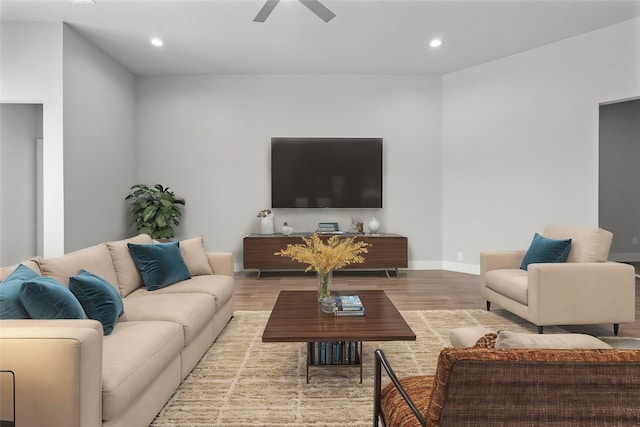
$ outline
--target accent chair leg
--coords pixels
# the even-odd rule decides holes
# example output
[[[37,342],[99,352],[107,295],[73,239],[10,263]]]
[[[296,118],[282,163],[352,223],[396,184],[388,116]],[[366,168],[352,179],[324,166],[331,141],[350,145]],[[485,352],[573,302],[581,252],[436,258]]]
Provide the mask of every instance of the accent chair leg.
[[[543,326],[538,326],[538,334],[542,334],[544,333],[543,330]]]
[[[619,324],[615,323],[617,324],[613,324],[614,335],[617,336],[619,331]]]
[[[486,307],[487,311],[490,311],[490,303],[491,305],[490,301],[486,301]]]

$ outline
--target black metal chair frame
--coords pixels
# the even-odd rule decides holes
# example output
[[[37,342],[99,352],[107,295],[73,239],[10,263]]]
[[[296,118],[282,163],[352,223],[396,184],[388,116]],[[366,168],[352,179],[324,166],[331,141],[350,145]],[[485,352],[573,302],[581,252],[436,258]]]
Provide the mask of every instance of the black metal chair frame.
[[[381,349],[375,349],[375,366],[374,389],[374,415],[373,426],[378,427],[380,419],[382,421],[382,425],[386,427],[393,427],[391,426],[386,426],[385,420],[381,413],[381,393],[382,371],[383,366],[387,375],[391,381],[398,390],[403,398],[418,420],[421,426],[426,426],[426,421],[424,417],[417,408],[412,400],[402,386]]]

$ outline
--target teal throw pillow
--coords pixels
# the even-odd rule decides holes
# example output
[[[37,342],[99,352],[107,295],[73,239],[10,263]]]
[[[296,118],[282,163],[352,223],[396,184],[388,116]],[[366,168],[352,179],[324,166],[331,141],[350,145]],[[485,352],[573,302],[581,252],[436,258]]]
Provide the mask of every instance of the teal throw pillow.
[[[569,253],[571,247],[572,239],[560,240],[551,239],[544,237],[537,233],[536,232],[530,246],[525,255],[520,268],[527,271],[529,264],[536,263],[557,263],[565,261]]]
[[[118,291],[104,279],[96,275],[85,270],[81,270],[76,276],[70,277],[69,282],[69,289],[75,296],[82,306],[88,318],[99,321],[103,327],[104,334],[109,335],[112,331],[117,320],[124,312],[124,307],[122,299]]]
[[[32,319],[85,319],[86,316],[80,303],[69,289],[54,279],[49,277],[38,277],[24,281],[22,285],[19,294],[20,300]]]
[[[30,317],[19,298],[19,291],[24,281],[35,278],[40,276],[36,272],[21,264],[0,284],[0,319],[28,319]]]
[[[128,243],[128,247],[137,268],[141,274],[144,284],[149,291],[157,290],[180,281],[190,279],[191,275],[179,249],[179,242],[171,242],[169,243],[147,244],[136,244]]]

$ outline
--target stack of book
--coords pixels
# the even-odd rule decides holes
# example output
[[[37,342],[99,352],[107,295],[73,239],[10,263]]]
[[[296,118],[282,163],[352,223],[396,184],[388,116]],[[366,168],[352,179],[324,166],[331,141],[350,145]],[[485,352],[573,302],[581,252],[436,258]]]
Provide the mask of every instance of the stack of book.
[[[343,233],[339,231],[339,226],[337,222],[320,222],[318,228],[318,234],[341,234]]]
[[[338,342],[317,342],[309,343],[309,360],[312,365],[351,365],[360,363],[359,350],[358,348],[359,342],[343,341]]]
[[[351,295],[349,296],[342,296],[336,297],[336,307],[335,316],[365,316],[365,309],[360,299],[357,295]]]

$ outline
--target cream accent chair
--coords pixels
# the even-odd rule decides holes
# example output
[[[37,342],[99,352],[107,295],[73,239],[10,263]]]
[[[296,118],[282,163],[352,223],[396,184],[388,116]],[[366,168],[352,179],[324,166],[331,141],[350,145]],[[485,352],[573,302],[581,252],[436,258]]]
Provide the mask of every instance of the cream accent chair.
[[[614,324],[614,335],[618,334],[619,323],[635,322],[635,273],[632,265],[606,261],[613,237],[611,232],[598,228],[579,228],[550,225],[545,228],[543,236],[552,239],[572,239],[571,248],[565,263],[548,263],[530,264],[527,271],[520,269],[526,250],[482,252],[480,262],[480,279],[481,295],[486,301],[488,311],[492,302],[538,326],[538,332],[543,334],[543,327],[554,325]]]

